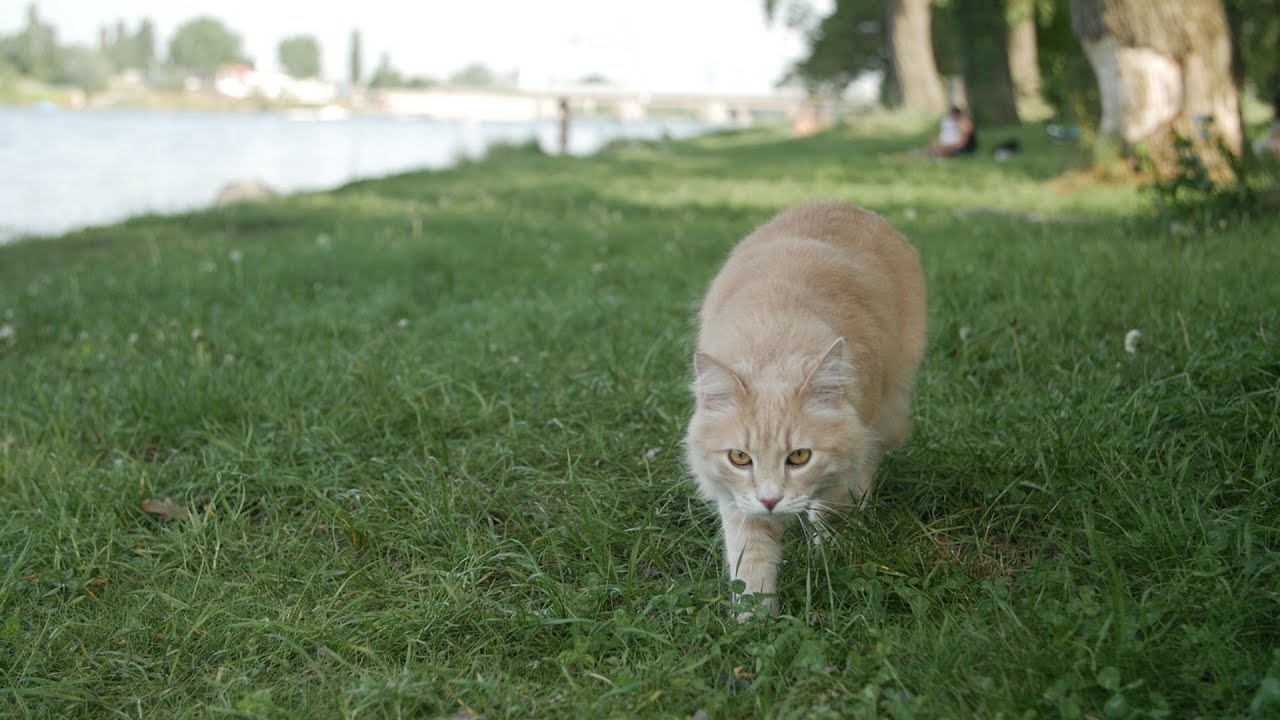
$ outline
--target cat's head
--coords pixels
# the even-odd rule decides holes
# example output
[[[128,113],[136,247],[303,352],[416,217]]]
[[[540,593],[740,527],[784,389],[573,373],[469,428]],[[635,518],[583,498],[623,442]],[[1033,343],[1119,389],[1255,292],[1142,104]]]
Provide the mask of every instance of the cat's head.
[[[700,352],[695,358],[696,377],[693,388],[697,403],[687,439],[688,460],[698,479],[700,490],[710,499],[730,504],[746,515],[764,516],[803,513],[811,508],[820,492],[843,482],[860,464],[871,437],[852,406],[855,379],[842,339],[837,339],[823,355],[789,355],[765,367],[734,367]]]

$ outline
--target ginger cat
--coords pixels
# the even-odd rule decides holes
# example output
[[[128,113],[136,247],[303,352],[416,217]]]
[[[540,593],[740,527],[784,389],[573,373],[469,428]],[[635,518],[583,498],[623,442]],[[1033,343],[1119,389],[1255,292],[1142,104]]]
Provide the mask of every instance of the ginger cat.
[[[744,581],[746,594],[775,594],[785,521],[803,512],[820,528],[823,514],[866,503],[883,451],[901,443],[909,433],[912,384],[924,352],[926,289],[916,250],[880,216],[849,205],[828,202],[787,209],[740,241],[711,285],[701,308],[693,389],[697,404],[686,437],[687,458],[702,495],[719,506],[730,579]],[[765,597],[764,606],[776,613],[777,597]]]

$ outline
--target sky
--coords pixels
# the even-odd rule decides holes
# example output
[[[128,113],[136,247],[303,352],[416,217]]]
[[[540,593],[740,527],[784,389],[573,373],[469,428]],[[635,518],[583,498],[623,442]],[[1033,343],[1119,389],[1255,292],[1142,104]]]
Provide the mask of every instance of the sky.
[[[304,33],[316,36],[322,48],[323,75],[339,81],[347,76],[350,32],[356,28],[361,30],[366,73],[371,71],[384,51],[399,72],[441,79],[469,63],[480,62],[499,72],[517,70],[522,87],[539,87],[599,74],[629,89],[657,92],[767,93],[805,48],[802,33],[764,19],[762,0],[639,0],[360,0],[356,2],[281,0],[35,0],[41,18],[58,28],[60,42],[96,45],[99,27],[123,18],[132,30],[141,18],[150,17],[157,27],[159,52],[167,54],[167,42],[181,22],[202,14],[215,15],[243,38],[245,51],[263,67],[276,67],[276,46],[282,37]],[[0,2],[0,34],[12,34],[24,26],[27,3],[20,0]],[[817,9],[829,8],[833,0],[810,0]]]

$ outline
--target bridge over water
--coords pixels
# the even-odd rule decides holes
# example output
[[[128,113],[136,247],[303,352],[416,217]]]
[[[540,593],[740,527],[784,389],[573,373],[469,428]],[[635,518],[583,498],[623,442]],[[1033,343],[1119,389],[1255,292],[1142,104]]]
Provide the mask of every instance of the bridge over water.
[[[559,118],[561,100],[567,100],[571,115],[607,116],[627,120],[642,120],[657,116],[676,115],[695,118],[712,126],[747,126],[763,120],[793,122],[807,114],[840,109],[826,100],[821,106],[798,91],[774,94],[712,94],[640,92],[604,87],[585,86],[572,88],[529,91],[495,91],[452,88],[432,88],[421,90],[383,90],[374,96],[373,101],[379,109],[387,113],[464,120],[526,121]]]

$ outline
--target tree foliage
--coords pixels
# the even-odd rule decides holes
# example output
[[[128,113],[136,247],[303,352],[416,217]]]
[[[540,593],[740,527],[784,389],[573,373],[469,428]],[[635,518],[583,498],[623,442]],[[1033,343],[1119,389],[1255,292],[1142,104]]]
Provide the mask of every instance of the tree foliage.
[[[369,87],[376,89],[404,87],[405,80],[401,73],[392,66],[388,53],[382,53],[378,63],[369,79]]]
[[[1062,120],[1088,127],[1096,125],[1101,106],[1098,86],[1090,64],[1080,48],[1071,26],[1069,0],[1041,0],[1036,7],[1038,56],[1044,98]]]
[[[810,32],[808,54],[794,65],[785,80],[799,82],[811,91],[836,94],[841,92],[859,75],[868,71],[877,71],[889,76],[892,69],[889,40],[886,25],[886,6],[884,0],[836,0],[831,14],[821,20]],[[893,85],[890,77],[885,84]]]
[[[56,78],[59,63],[57,56],[58,45],[56,31],[54,27],[40,19],[36,6],[33,2],[27,8],[25,25],[22,31],[16,35],[5,39],[2,50],[5,62],[13,67],[19,75],[46,82],[53,82]]]
[[[1237,70],[1241,79],[1250,84],[1263,99],[1270,100],[1280,89],[1280,0],[1225,0],[1225,6],[1232,28],[1239,66]]]
[[[2,74],[12,73],[44,82],[71,85],[90,93],[98,92],[106,87],[114,70],[112,60],[102,52],[83,46],[59,46],[55,28],[41,19],[35,4],[27,7],[25,26],[20,32],[12,36],[0,38],[0,68],[10,68]]]
[[[451,74],[448,78],[448,84],[463,87],[486,88],[493,88],[506,84],[506,79],[488,67],[480,63],[471,63]]]
[[[59,64],[55,78],[57,82],[76,87],[91,95],[106,89],[113,73],[113,64],[110,58],[100,51],[82,46],[74,45],[61,48],[58,53]]]
[[[109,59],[116,69],[130,69],[145,70],[151,67],[155,58],[155,44],[154,27],[149,19],[140,22],[136,31],[130,32],[124,21],[117,21],[113,27],[102,27],[99,32],[99,51]]]
[[[245,62],[241,38],[214,17],[202,16],[188,21],[179,27],[169,44],[170,58],[173,65],[211,77],[220,65]]]
[[[364,80],[363,69],[363,57],[361,33],[358,29],[353,29],[350,36],[350,51],[348,71],[349,82],[353,88],[357,88],[361,86]]]
[[[139,69],[147,69],[153,65],[156,59],[156,38],[154,25],[149,18],[144,18],[140,23],[137,31],[134,36],[134,50]]]
[[[289,75],[295,78],[302,78],[319,77],[321,70],[321,55],[319,43],[315,37],[310,35],[297,35],[282,40],[278,47],[278,59],[281,65]]]

